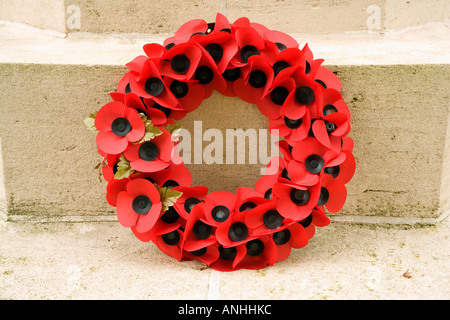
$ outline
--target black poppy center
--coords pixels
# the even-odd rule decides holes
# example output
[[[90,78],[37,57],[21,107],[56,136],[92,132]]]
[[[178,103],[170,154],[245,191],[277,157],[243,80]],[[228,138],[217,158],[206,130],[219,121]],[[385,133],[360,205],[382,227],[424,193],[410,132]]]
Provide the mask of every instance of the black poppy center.
[[[221,75],[228,81],[234,81],[238,79],[240,77],[241,73],[240,68],[232,68],[234,69],[229,69],[225,70],[225,72]]]
[[[201,66],[196,70],[195,75],[195,79],[199,81],[200,84],[207,84],[211,82],[214,76],[213,72],[209,67],[205,66]]]
[[[237,251],[237,250],[235,247],[225,248],[222,246],[220,246],[219,249],[219,255],[221,259],[226,260],[232,260],[236,257]]]
[[[316,155],[311,155],[306,159],[305,164],[305,166],[307,170],[311,173],[315,174],[320,173],[322,169],[324,166],[324,161],[320,156]]]
[[[288,96],[289,94],[289,90],[284,87],[277,87],[271,91],[271,101],[277,105],[283,105],[283,104]]]
[[[176,98],[182,98],[186,96],[188,92],[188,87],[187,83],[176,80],[174,81],[173,81],[170,87],[170,91],[174,94]]]
[[[274,242],[278,245],[282,245],[287,243],[290,240],[291,236],[291,232],[287,229],[280,231],[273,234],[273,238]]]
[[[159,149],[158,148],[153,142],[149,141],[147,141],[142,144],[139,149],[139,155],[140,159],[147,161],[152,161],[156,159],[159,153]]]
[[[205,48],[206,50],[211,56],[216,63],[220,62],[223,56],[223,49],[219,44],[215,43],[210,43],[212,44],[208,44]]]
[[[153,108],[161,111],[165,114],[166,117],[168,117],[172,114],[171,113],[172,110],[168,108],[164,107],[157,103],[156,102],[153,106]]]
[[[240,56],[243,62],[246,63],[247,63],[249,58],[254,55],[259,55],[259,50],[255,47],[251,45],[247,45],[241,49]]]
[[[259,70],[255,70],[250,73],[249,80],[250,85],[255,88],[259,88],[264,87],[267,82],[267,77],[265,73],[263,71]]]
[[[292,119],[285,117],[284,120],[285,123],[288,128],[293,129],[299,128],[302,124],[302,122],[303,122],[301,118],[299,119]]]
[[[275,42],[275,44],[277,47],[279,51],[280,52],[286,49],[287,49],[286,45],[283,44],[278,42]]]
[[[337,108],[334,105],[328,104],[323,108],[323,112],[324,116],[326,116],[332,113],[338,112]]]
[[[135,197],[132,203],[132,207],[135,212],[140,215],[144,215],[148,213],[150,210],[152,206],[152,204],[150,200],[147,196],[143,195],[142,195]]]
[[[286,68],[290,67],[289,63],[288,63],[285,61],[277,61],[273,66],[272,68],[274,71],[275,76],[281,71]]]
[[[152,77],[148,79],[145,84],[145,89],[146,93],[152,96],[159,96],[162,92],[164,88],[164,86],[162,80],[156,77]]]
[[[290,197],[292,202],[297,205],[302,206],[300,205],[305,205],[309,200],[310,199],[310,195],[308,191],[306,190],[292,189],[290,193]]]
[[[168,50],[175,46],[175,43],[170,43],[166,45],[165,48],[167,50]]]
[[[212,232],[212,227],[199,220],[199,221],[196,222],[193,227],[193,232],[196,238],[200,239],[201,240],[207,239],[211,234]]]
[[[187,56],[186,56],[182,54],[177,54],[179,55],[174,56],[171,61],[171,66],[174,71],[181,74],[187,72],[189,69],[190,65],[190,61]]]
[[[327,85],[321,80],[319,79],[315,79],[315,82],[319,83],[324,89],[327,89]]]
[[[333,178],[335,178],[339,175],[340,171],[340,167],[339,166],[336,166],[332,167],[328,167],[324,169],[324,171],[326,174],[330,174]]]
[[[329,197],[329,193],[327,189],[323,187],[322,186],[319,199],[317,205],[321,206],[326,204],[328,201]]]
[[[177,230],[172,231],[172,232],[162,235],[162,239],[167,245],[171,245],[172,246],[178,244],[178,243],[180,240],[180,236]]]
[[[261,240],[257,239],[250,241],[246,244],[247,252],[250,256],[258,256],[262,254],[264,250],[264,244]]]
[[[248,234],[248,229],[245,224],[240,222],[233,223],[230,227],[228,234],[229,238],[233,241],[242,241],[246,239]]]
[[[251,210],[257,206],[255,203],[251,202],[246,202],[242,204],[239,209],[239,212]]]
[[[269,229],[275,229],[279,228],[282,224],[284,219],[283,218],[276,210],[270,210],[266,212],[263,217],[263,222],[265,226]]]
[[[168,189],[172,189],[171,188],[179,186],[179,183],[177,181],[173,180],[168,180],[165,182],[164,183],[162,187],[164,187]]]
[[[309,62],[307,60],[305,63],[305,74],[309,74],[311,70],[311,66]]]
[[[309,215],[309,216],[304,219],[300,221],[299,220],[299,224],[300,224],[305,228],[309,226],[310,225],[311,225],[313,218],[312,214]]]
[[[169,207],[169,209],[165,211],[165,213],[161,216],[161,220],[169,224],[176,222],[178,220],[179,216],[178,212],[172,207]]]
[[[206,247],[190,252],[191,254],[198,257],[199,256],[204,256],[202,255],[206,254],[207,250],[207,248]]]
[[[111,129],[114,134],[120,137],[123,137],[127,135],[131,130],[131,125],[129,121],[125,118],[117,118],[112,122]]]
[[[228,218],[230,214],[230,210],[225,206],[220,206],[217,206],[212,209],[211,214],[213,219],[218,222],[224,222]]]
[[[285,178],[283,179],[291,180],[290,176],[286,168],[284,169],[283,170],[281,174],[281,177]]]
[[[302,87],[297,88],[295,94],[295,98],[298,103],[302,105],[307,105],[313,102],[315,97],[314,92],[311,88],[306,86],[302,86]]]
[[[265,192],[264,197],[266,199],[271,200],[273,196],[272,192],[272,188],[269,189]]]
[[[328,133],[331,133],[336,130],[337,126],[336,128],[336,125],[330,122],[325,122],[325,127]]]
[[[190,213],[193,207],[197,204],[201,202],[199,199],[195,198],[187,198],[185,202],[184,207],[187,213]]]

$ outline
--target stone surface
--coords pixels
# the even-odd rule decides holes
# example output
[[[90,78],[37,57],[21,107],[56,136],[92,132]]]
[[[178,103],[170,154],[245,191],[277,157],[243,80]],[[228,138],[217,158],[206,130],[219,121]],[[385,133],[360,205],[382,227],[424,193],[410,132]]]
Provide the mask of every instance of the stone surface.
[[[231,0],[176,1],[114,0],[102,1],[72,0],[20,0],[14,1],[0,0],[0,20],[23,23],[43,29],[66,33],[88,32],[114,34],[135,33],[146,34],[173,34],[184,21],[199,18],[213,22],[217,11],[227,15],[231,22],[243,16],[247,16],[254,22],[262,23],[271,28],[295,34],[305,34],[324,35],[344,32],[351,33],[368,33],[382,34],[388,30],[415,27],[424,24],[443,21],[450,18],[450,6],[447,0],[417,0],[413,1],[401,0],[361,0],[353,1],[309,0],[305,1],[285,0],[261,0],[256,7],[253,1]]]
[[[0,20],[22,23],[25,24],[42,29],[51,30],[62,33],[66,33],[66,20],[65,15],[66,9],[64,0],[0,0]]]
[[[450,219],[437,225],[418,227],[359,225],[337,223],[316,230],[316,234],[307,246],[293,251],[288,259],[260,271],[242,270],[230,273],[221,273],[207,269],[199,261],[179,262],[161,252],[154,244],[142,243],[117,222],[87,223],[50,223],[40,224],[0,222],[0,299],[121,299],[188,299],[201,300],[208,299],[315,300],[352,299],[446,300],[450,298],[449,279],[450,266],[449,245]]]
[[[341,66],[330,67],[342,79],[344,99],[348,104],[352,113],[352,131],[350,135],[355,141],[354,153],[357,161],[357,173],[348,185],[349,197],[341,213],[351,215],[364,215],[424,217],[436,217],[443,213],[448,177],[448,160],[444,160],[449,113],[448,78],[450,67],[446,65],[414,65],[410,66]],[[3,98],[1,107],[6,115],[0,121],[7,200],[11,214],[51,214],[60,215],[100,213],[113,213],[104,200],[106,184],[99,182],[95,166],[102,160],[96,151],[95,136],[84,127],[83,118],[110,101],[108,93],[113,91],[120,78],[127,70],[123,67],[100,66],[30,65],[2,64],[1,91],[11,93]],[[204,120],[204,132],[207,128],[230,129],[241,128],[268,129],[264,118],[255,107],[236,98],[230,99],[215,93],[210,99],[204,101],[198,112],[194,112],[180,123],[191,129],[195,120]],[[191,170],[196,182],[208,185],[212,190],[223,189],[234,190],[237,185],[252,186],[257,179],[262,164],[252,165],[190,165]]]

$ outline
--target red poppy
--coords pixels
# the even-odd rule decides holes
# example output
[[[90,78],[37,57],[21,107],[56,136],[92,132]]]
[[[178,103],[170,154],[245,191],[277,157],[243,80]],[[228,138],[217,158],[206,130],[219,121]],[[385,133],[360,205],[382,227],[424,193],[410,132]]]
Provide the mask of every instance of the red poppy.
[[[193,43],[184,43],[176,46],[171,49],[164,54],[160,63],[158,67],[161,75],[169,77],[178,80],[183,81],[190,80],[193,76],[200,60],[202,56],[202,52],[200,48]]]
[[[175,164],[171,163],[168,168],[163,171],[167,171],[167,175],[166,175],[161,179],[156,182],[163,187],[171,188],[179,186],[187,187],[191,186],[193,180],[192,175],[183,163]]]
[[[163,213],[162,213],[160,217],[155,224],[151,231],[153,234],[158,235],[166,234],[176,229],[185,227],[186,221],[183,219],[181,217],[175,208],[171,206]]]
[[[270,119],[281,119],[282,115],[282,107],[288,96],[292,92],[296,89],[296,85],[294,79],[288,76],[284,76],[280,74],[280,76],[276,76],[268,91],[257,104],[258,110],[259,108],[260,112]]]
[[[276,261],[277,253],[276,244],[272,241],[271,236],[262,236],[257,239],[251,240],[245,244],[246,252],[245,256],[237,263],[235,268],[238,269],[242,268],[246,269],[255,270],[264,268],[268,265],[272,266]]]
[[[317,206],[325,206],[329,213],[336,213],[340,211],[344,205],[347,198],[347,190],[344,183],[338,179],[334,179],[330,174],[326,174],[321,177],[321,191]]]
[[[193,207],[203,201],[208,193],[208,188],[203,186],[187,187],[179,186],[172,189],[182,192],[181,196],[174,205],[175,208],[179,213],[184,220],[189,220],[190,215],[189,215]]]
[[[130,72],[126,73],[119,82],[116,90],[118,94],[119,93],[125,94],[131,92],[130,81],[130,77],[133,76],[133,77],[137,75],[132,72],[131,70]]]
[[[227,85],[226,82],[218,68],[215,61],[205,48],[199,46],[203,53],[193,77],[205,90],[204,99],[209,98],[214,90],[221,92],[225,90]],[[221,34],[225,32],[219,33]]]
[[[239,50],[230,62],[234,67],[241,67],[245,66],[248,62],[249,58],[254,55],[260,55],[262,50],[266,49],[265,42],[255,29],[249,26],[242,26],[235,30],[234,34]],[[235,27],[235,23],[232,26],[232,32]]]
[[[130,162],[130,166],[135,170],[141,172],[156,172],[164,169],[168,167],[171,161],[174,147],[174,143],[169,132],[163,128],[159,128],[163,132],[161,135],[157,136],[151,140],[143,142],[139,144],[130,144],[124,153],[125,158]]]
[[[299,223],[293,223],[288,226],[277,232],[272,235],[272,241],[276,247],[277,256],[276,257],[276,261],[282,261],[288,258],[291,252],[291,248],[301,248],[307,245],[309,241],[308,235],[304,227]]]
[[[330,220],[326,215],[322,206],[317,206],[312,209],[312,210],[310,215],[304,219],[298,222],[301,226],[302,225],[305,230],[309,240],[310,239],[315,235],[316,227],[323,227],[327,226],[330,222]]]
[[[178,120],[185,116],[185,114],[193,111],[200,106],[205,98],[205,90],[202,85],[198,84],[195,80],[185,82],[166,77],[164,80],[165,85],[166,85],[178,100],[177,106],[173,110],[171,114],[174,119]]]
[[[148,58],[152,59],[155,63],[157,66],[167,50],[161,45],[157,43],[150,43],[143,46],[143,49],[146,54]]]
[[[154,62],[150,59],[146,58],[141,67],[139,67],[138,71],[133,71],[129,78],[131,92],[135,93],[140,97],[150,99],[162,106],[168,108],[175,108],[179,102],[176,98],[164,84],[161,74]]]
[[[215,270],[225,272],[229,272],[233,271],[238,270],[237,265],[243,258],[246,255],[247,251],[245,244],[240,245],[233,247],[226,248],[223,246],[219,245],[218,249],[219,253],[219,257],[217,260],[210,264],[210,267]]]
[[[121,154],[110,154],[112,155],[108,155],[103,159],[102,164],[102,175],[104,179],[108,182],[114,179],[114,176],[117,170],[117,163],[119,162]]]
[[[276,209],[283,217],[297,221],[303,220],[305,218],[311,213],[311,211],[317,203],[320,195],[320,183],[315,185],[306,187],[293,184],[275,183],[273,187],[273,195],[276,200]]]
[[[205,213],[203,208],[199,205],[195,205],[190,212],[189,218],[186,223],[184,231],[185,238],[183,248],[188,251],[193,251],[198,250],[216,243],[216,239],[213,231],[214,231],[212,226],[204,222]]]
[[[273,195],[272,194],[272,188],[274,184],[278,182],[285,183],[289,183],[290,179],[286,169],[286,158],[278,157],[273,157],[267,166],[266,173],[260,178],[259,178],[255,184],[255,190],[261,194],[263,194],[265,199],[271,200]]]
[[[269,129],[272,134],[280,137],[284,137],[289,144],[293,145],[300,141],[304,140],[308,135],[309,131],[311,127],[311,118],[309,110],[306,108],[302,108],[304,113],[297,118],[290,118],[282,115],[282,116],[276,119],[269,119]]]
[[[250,210],[261,204],[268,202],[269,200],[264,198],[263,194],[251,188],[247,187],[238,187],[236,191],[236,200],[234,210],[236,212],[242,212]]]
[[[305,44],[305,45],[302,50],[306,60],[305,65],[305,74],[314,79],[314,76],[317,72],[321,66],[321,64],[325,61],[322,59],[314,59],[312,51],[310,49],[308,44]]]
[[[267,30],[263,35],[264,39],[265,39],[272,42],[276,44],[279,50],[282,51],[289,48],[298,48],[298,42],[291,36],[283,32],[275,30]]]
[[[230,247],[234,247],[241,244],[245,243],[256,238],[256,237],[250,235],[249,227],[245,223],[245,219],[248,212],[243,211],[241,212],[236,212],[218,227],[217,227],[215,235],[218,242],[220,244],[225,248]]]
[[[339,152],[341,148],[341,138],[345,137],[350,130],[350,113],[348,107],[345,102],[344,102],[340,93],[334,89],[325,89],[323,92],[323,107],[319,109],[319,113],[312,126],[312,131],[317,140],[325,146],[337,152]]]
[[[342,139],[343,143],[342,150],[341,152],[345,154],[345,159],[340,165],[326,167],[324,170],[324,173],[329,174],[334,178],[339,180],[345,184],[349,182],[353,177],[355,173],[356,165],[355,157],[352,152],[353,150],[353,141],[350,137],[346,137]]]
[[[117,199],[118,196],[120,192],[125,191],[126,191],[126,187],[128,183],[131,179],[129,178],[125,178],[123,179],[113,179],[108,182],[107,186],[107,190],[106,199],[108,203],[109,204],[114,207],[116,207]]]
[[[236,197],[233,193],[226,191],[216,191],[207,195],[202,206],[205,215],[203,221],[212,226],[217,227],[225,221],[232,215],[234,214],[234,209],[236,201]]]
[[[208,30],[208,25],[206,21],[202,19],[194,19],[185,23],[179,27],[174,36],[166,39],[163,44],[169,50],[175,45],[187,42],[194,34],[199,33],[204,33]]]
[[[284,228],[286,223],[290,223],[293,221],[286,219],[277,212],[276,207],[276,201],[272,201],[267,203],[260,205],[248,213],[245,218],[245,224],[249,227],[251,235],[255,236],[259,236],[274,233]]]
[[[237,96],[237,95],[234,90],[234,82],[239,79],[242,79],[242,73],[240,68],[236,68],[232,67],[233,68],[227,68],[223,74],[222,75],[225,80],[226,84],[226,88],[222,91],[220,93],[225,96],[229,97],[233,97]]]
[[[238,48],[237,44],[231,34],[227,32],[215,32],[216,28],[213,32],[203,37],[196,37],[190,41],[194,41],[200,45],[205,49],[208,55],[212,58],[214,62],[217,66],[218,71],[222,74],[227,68],[231,60],[237,52]]]
[[[128,107],[135,109],[140,113],[144,114],[148,120],[151,120],[153,125],[158,126],[162,126],[166,124],[167,120],[166,116],[163,111],[156,108],[147,106],[145,103],[146,100],[151,102],[153,106],[156,103],[150,99],[142,99],[134,93],[128,93],[123,95],[119,94],[114,95],[113,100],[122,102]]]
[[[95,126],[99,132],[96,138],[98,148],[104,152],[110,154],[118,154],[124,151],[130,142],[135,142],[141,139],[145,132],[145,125],[135,109],[129,108],[122,103],[113,101],[107,104],[100,109],[95,118]]]
[[[127,227],[135,227],[138,232],[143,233],[148,231],[153,227],[160,215],[162,206],[159,193],[155,186],[150,182],[144,179],[138,179],[127,182],[126,191],[122,191],[118,194],[117,201],[117,217],[122,226]]]
[[[315,114],[315,112],[322,104],[322,89],[321,85],[306,76],[301,68],[294,68],[293,72],[290,75],[294,80],[296,84],[296,89],[289,94],[284,103],[282,109],[282,114],[289,119],[298,119],[302,117],[305,111],[304,110],[306,107],[310,112],[312,118]],[[286,71],[293,70],[290,69]]]
[[[177,229],[172,231],[165,234],[159,235],[153,235],[152,240],[159,249],[164,253],[174,258],[180,262],[182,258],[182,251],[184,239],[184,233],[179,229]]]
[[[243,79],[238,79],[233,83],[234,92],[243,100],[249,103],[257,104],[268,91],[274,79],[274,72],[267,60],[259,56],[251,56],[248,60],[248,64],[240,70],[243,75]]]
[[[314,74],[314,80],[318,83],[324,88],[327,89],[327,88],[334,89],[338,91],[341,91],[342,87],[341,81],[340,80],[335,73],[328,69],[324,67],[320,66]]]
[[[220,255],[217,243],[215,243],[211,245],[197,250],[191,251],[183,251],[183,258],[186,259],[196,259],[204,263],[208,266],[209,266],[214,262],[218,260]]]
[[[295,144],[292,150],[292,160],[288,163],[287,168],[290,177],[293,182],[300,185],[308,186],[313,185],[318,183],[325,167],[330,167],[341,164],[345,159],[345,153],[337,153],[327,148],[320,143],[313,137],[309,137]]]

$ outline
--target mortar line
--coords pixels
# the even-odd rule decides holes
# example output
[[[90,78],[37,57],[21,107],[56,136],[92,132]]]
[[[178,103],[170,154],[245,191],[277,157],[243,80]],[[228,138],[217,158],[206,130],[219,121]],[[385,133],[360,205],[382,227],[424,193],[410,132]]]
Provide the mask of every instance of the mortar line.
[[[342,223],[365,224],[386,225],[384,224],[403,225],[409,225],[411,226],[419,224],[429,224],[433,225],[439,223],[450,215],[450,210],[447,210],[438,217],[437,218],[395,217],[366,216],[334,215],[329,217],[332,223]],[[25,223],[69,223],[102,222],[118,222],[116,214],[105,214],[103,215],[85,215],[50,216],[26,215],[7,215],[7,221],[18,223],[22,222]]]

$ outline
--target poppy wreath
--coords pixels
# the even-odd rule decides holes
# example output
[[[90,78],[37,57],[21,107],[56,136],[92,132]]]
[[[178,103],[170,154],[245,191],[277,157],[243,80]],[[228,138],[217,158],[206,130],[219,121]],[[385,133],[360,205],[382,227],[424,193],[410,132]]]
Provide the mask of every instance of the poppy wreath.
[[[267,28],[244,17],[231,24],[223,15],[217,14],[215,23],[208,23],[200,19],[191,20],[180,27],[173,37],[166,39],[163,44],[151,43],[143,47],[145,54],[137,57],[126,65],[129,69],[118,84],[116,92],[109,93],[113,100],[85,119],[86,125],[95,132],[98,151],[103,158],[100,170],[107,183],[106,201],[116,209],[118,221],[124,227],[130,228],[139,240],[154,243],[160,250],[179,261],[196,259],[216,270],[260,269],[288,258],[292,250],[306,246],[315,233],[316,227],[323,227],[331,223],[327,214],[339,212],[346,201],[347,191],[345,184],[351,180],[355,171],[352,139],[347,136],[350,131],[350,112],[340,93],[341,83],[335,74],[322,66],[324,59],[315,59],[307,44],[300,50],[298,42],[287,34]],[[238,187],[235,193],[224,191],[209,192],[206,186],[192,186],[192,176],[176,152],[180,126],[175,122],[197,108],[215,90],[228,97],[237,97],[256,106],[267,119],[270,132],[280,137],[279,146],[281,156],[274,157],[269,164],[279,168],[275,174],[261,176],[256,182],[254,188]]]

